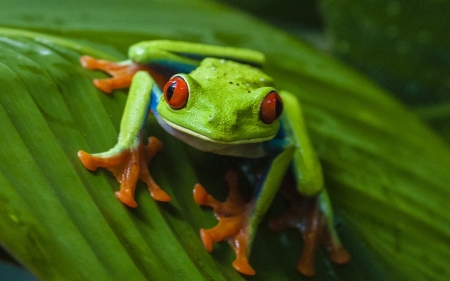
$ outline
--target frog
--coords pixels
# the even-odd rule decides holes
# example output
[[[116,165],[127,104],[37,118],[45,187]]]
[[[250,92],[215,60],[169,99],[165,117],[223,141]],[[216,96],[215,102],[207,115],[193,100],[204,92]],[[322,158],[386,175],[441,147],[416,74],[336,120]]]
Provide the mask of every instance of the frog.
[[[305,276],[315,276],[314,256],[320,243],[325,244],[330,259],[337,264],[347,264],[350,260],[350,254],[343,246],[335,228],[333,210],[325,187],[320,161],[309,137],[300,102],[291,92],[275,90],[273,79],[262,70],[266,56],[261,52],[249,49],[170,40],[152,40],[137,43],[128,48],[128,60],[116,62],[95,58],[85,55],[80,57],[81,66],[89,70],[99,70],[108,73],[112,77],[93,80],[93,84],[105,93],[110,93],[117,89],[130,88],[121,121],[117,144],[104,152],[90,154],[82,150],[78,152],[79,159],[88,170],[94,171],[98,168],[108,168],[120,183],[120,190],[114,193],[122,203],[131,208],[137,207],[134,194],[138,180],[145,182],[154,201],[168,202],[172,199],[154,180],[149,170],[149,164],[155,155],[162,150],[163,145],[157,137],[151,136],[145,141],[143,137],[143,128],[150,113],[166,132],[202,152],[223,155],[237,159],[258,161],[263,158],[268,163],[264,169],[253,176],[254,191],[250,199],[246,200],[239,190],[239,177],[236,171],[229,171],[224,175],[229,188],[227,200],[223,202],[211,196],[200,183],[194,184],[193,199],[199,205],[213,208],[218,224],[210,229],[200,228],[200,239],[208,252],[213,252],[214,244],[227,240],[237,255],[231,266],[244,275],[253,275],[257,273],[250,263],[250,255],[256,231],[278,192],[284,194],[290,206],[285,214],[278,218],[269,220],[269,227],[277,232],[289,227],[297,227],[303,236],[303,247],[297,266],[298,271]],[[288,173],[290,180],[286,180]]]

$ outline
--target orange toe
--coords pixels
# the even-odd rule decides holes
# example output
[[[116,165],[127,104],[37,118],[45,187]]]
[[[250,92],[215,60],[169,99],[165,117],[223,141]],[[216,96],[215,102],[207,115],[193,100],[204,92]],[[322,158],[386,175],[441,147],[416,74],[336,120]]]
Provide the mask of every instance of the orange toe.
[[[97,164],[96,166],[93,160],[92,162],[92,156],[88,153],[84,151],[80,150],[79,152],[78,150],[78,156],[82,163],[87,169],[91,171],[95,171],[97,168]]]
[[[160,189],[151,189],[150,192],[151,195],[154,200],[162,202],[167,202],[171,201],[171,198],[166,192],[159,188]]]
[[[313,264],[310,264],[299,262],[297,266],[297,270],[303,275],[309,277],[313,277],[315,274],[315,269]]]
[[[331,250],[330,255],[330,259],[335,263],[341,265],[346,264],[349,262],[350,262],[351,257],[348,251],[341,247],[339,247],[339,248]]]
[[[128,206],[132,208],[136,208],[138,205],[134,199],[134,195],[127,193],[122,190],[115,192],[116,197],[123,203]]]
[[[114,87],[112,83],[107,79],[95,79],[92,81],[95,86],[96,87],[105,93],[110,94],[114,89]]]
[[[197,183],[194,187],[193,193],[194,195],[194,199],[197,205],[204,205],[206,204],[208,195],[206,191],[202,185],[198,184]]]
[[[92,57],[85,55],[84,55],[80,57],[80,62],[83,67],[87,69],[92,70],[96,69],[97,63],[96,65],[96,60]]]
[[[200,232],[200,236],[203,244],[205,248],[208,252],[212,252],[213,248],[213,244],[214,242],[211,235],[210,234],[207,230],[203,229],[201,229]]]
[[[246,275],[255,275],[256,273],[255,271],[250,265],[247,258],[237,258],[232,264],[235,269],[239,272]]]

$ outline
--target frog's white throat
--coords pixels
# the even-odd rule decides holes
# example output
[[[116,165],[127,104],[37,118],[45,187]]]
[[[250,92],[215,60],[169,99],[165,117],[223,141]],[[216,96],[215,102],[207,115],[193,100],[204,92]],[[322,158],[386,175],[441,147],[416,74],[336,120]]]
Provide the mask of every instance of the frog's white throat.
[[[190,131],[175,124],[163,118],[159,114],[155,114],[156,119],[162,128],[175,137],[197,149],[203,151],[211,152],[216,154],[232,156],[238,157],[255,158],[263,157],[265,155],[263,147],[261,142],[265,141],[267,139],[255,140],[254,142],[250,143],[242,141],[229,143],[225,142],[219,142],[208,138],[202,135],[192,131]]]

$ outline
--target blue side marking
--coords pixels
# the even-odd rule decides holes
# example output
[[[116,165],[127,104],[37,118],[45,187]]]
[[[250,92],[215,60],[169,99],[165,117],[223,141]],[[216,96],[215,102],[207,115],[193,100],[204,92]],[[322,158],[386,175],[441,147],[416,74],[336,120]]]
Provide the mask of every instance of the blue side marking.
[[[271,167],[273,162],[278,155],[284,151],[286,147],[293,144],[291,139],[289,135],[289,128],[286,128],[286,124],[283,120],[283,115],[280,123],[280,127],[275,137],[271,140],[263,143],[263,147],[269,157],[265,157],[268,160],[265,167],[263,173],[254,184],[255,188],[254,193],[254,197],[257,198],[266,180],[267,175]],[[292,162],[288,170],[292,168]]]
[[[156,108],[159,102],[159,101],[162,97],[162,90],[156,85],[154,85],[152,89],[150,102],[148,106],[148,111],[150,111],[151,110],[155,115],[156,111]]]
[[[291,143],[287,137],[284,122],[280,122],[280,127],[275,137],[271,140],[267,141],[263,143],[263,147],[265,152],[270,155],[281,153],[284,149],[285,147]]]
[[[183,63],[171,60],[166,60],[162,59],[160,60],[156,60],[151,63],[169,69],[175,73],[183,73],[187,74],[191,72],[196,68],[197,68],[198,64],[191,64]]]

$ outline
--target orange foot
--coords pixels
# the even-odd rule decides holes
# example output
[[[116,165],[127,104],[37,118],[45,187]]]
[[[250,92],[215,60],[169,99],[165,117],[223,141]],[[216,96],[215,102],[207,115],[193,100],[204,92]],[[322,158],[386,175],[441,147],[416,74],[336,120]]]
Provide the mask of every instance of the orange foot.
[[[248,228],[249,212],[253,206],[253,202],[246,203],[238,191],[237,180],[238,182],[237,174],[229,171],[226,175],[226,179],[229,186],[229,193],[226,201],[222,203],[218,201],[206,192],[206,191],[200,184],[196,184],[194,188],[194,198],[197,204],[199,205],[212,207],[216,216],[219,221],[215,227],[207,230],[203,229],[200,230],[200,235],[203,243],[208,252],[212,252],[214,243],[224,240],[228,241],[236,253],[236,258],[232,266],[239,272],[248,275],[255,275],[255,270],[249,265],[248,258],[248,246],[249,232]]]
[[[311,198],[307,198],[299,194],[293,186],[287,182],[284,182],[280,189],[281,194],[290,202],[290,208],[280,218],[269,220],[269,228],[274,231],[280,231],[286,228],[297,228],[302,234],[304,242],[304,246],[297,268],[304,276],[315,276],[314,260],[314,256],[319,243],[324,243],[327,247],[330,259],[337,264],[347,264],[350,260],[350,255],[342,246],[335,232],[333,225],[328,225],[326,218],[320,208],[317,197]]]
[[[80,62],[83,67],[90,70],[101,70],[111,75],[111,78],[101,79],[94,79],[93,82],[95,86],[101,90],[106,93],[111,93],[113,90],[118,89],[126,88],[130,86],[133,77],[136,72],[140,70],[144,70],[150,72],[150,70],[147,66],[134,63],[122,63],[112,62],[104,60],[99,60],[89,56],[84,55],[80,58]]]
[[[120,190],[115,193],[119,200],[130,207],[137,207],[137,204],[134,198],[134,193],[136,184],[139,178],[147,184],[150,194],[155,200],[160,201],[167,202],[171,200],[170,196],[165,192],[155,183],[148,170],[148,165],[151,160],[162,147],[162,143],[155,137],[150,137],[146,146],[140,140],[138,147],[132,150],[125,150],[109,157],[103,157],[92,155],[80,150],[78,155],[84,166],[88,169],[92,171],[96,170],[99,167],[105,167],[113,173],[116,178],[121,184]]]

